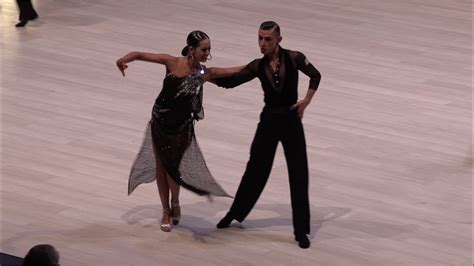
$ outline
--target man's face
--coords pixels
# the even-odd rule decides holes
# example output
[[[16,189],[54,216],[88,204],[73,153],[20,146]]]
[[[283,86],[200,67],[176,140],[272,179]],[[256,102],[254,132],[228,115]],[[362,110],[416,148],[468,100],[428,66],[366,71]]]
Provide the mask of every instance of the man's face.
[[[261,53],[265,55],[273,54],[278,46],[281,40],[281,36],[276,32],[272,29],[267,30],[259,29],[258,34],[258,42],[260,49]]]

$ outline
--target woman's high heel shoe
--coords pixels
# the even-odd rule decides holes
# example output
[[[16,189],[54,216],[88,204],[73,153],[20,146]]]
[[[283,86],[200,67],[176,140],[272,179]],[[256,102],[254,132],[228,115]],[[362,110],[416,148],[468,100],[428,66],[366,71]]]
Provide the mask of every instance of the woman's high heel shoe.
[[[170,219],[170,210],[168,209],[164,209],[163,212],[163,216],[162,218],[160,227],[161,231],[166,232],[170,232],[171,230],[171,224],[169,223]],[[165,217],[167,217],[168,223],[164,223]]]
[[[178,225],[181,217],[181,211],[179,203],[172,203],[171,206],[172,204],[171,214],[171,218],[173,225]]]

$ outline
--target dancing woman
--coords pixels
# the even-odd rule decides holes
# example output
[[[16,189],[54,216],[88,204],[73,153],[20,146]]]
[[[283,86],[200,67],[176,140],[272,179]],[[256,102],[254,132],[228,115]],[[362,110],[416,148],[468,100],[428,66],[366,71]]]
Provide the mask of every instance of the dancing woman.
[[[179,199],[180,185],[200,195],[229,196],[219,185],[211,175],[196,141],[194,130],[194,122],[203,118],[204,114],[202,105],[203,95],[203,83],[216,78],[229,76],[242,70],[244,66],[229,68],[206,68],[202,63],[210,59],[211,44],[208,35],[201,31],[192,31],[187,38],[187,44],[182,51],[182,57],[177,57],[166,54],[159,54],[139,52],[132,52],[117,60],[117,66],[124,76],[129,62],[139,60],[162,64],[166,66],[166,75],[163,81],[162,89],[153,106],[151,120],[148,125],[143,143],[139,153],[132,167],[129,179],[128,193],[131,194],[138,185],[156,180],[163,210],[163,216],[161,222],[161,230],[167,232],[171,231],[170,219],[174,225],[178,225],[181,214]]]

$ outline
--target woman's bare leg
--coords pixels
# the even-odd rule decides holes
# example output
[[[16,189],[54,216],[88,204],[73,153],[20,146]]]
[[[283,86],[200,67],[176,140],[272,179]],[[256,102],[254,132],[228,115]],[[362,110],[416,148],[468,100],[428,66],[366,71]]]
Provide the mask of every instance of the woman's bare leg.
[[[179,224],[179,223],[181,216],[181,211],[179,203],[179,199],[180,185],[176,183],[173,179],[168,176],[167,177],[168,184],[171,190],[171,216],[173,224],[175,225]]]
[[[163,210],[169,210],[170,208],[170,199],[169,201],[170,195],[170,189],[167,180],[166,176],[166,172],[161,172],[158,168],[157,171],[156,181],[159,194],[161,203],[163,208]]]
[[[170,203],[170,188],[168,182],[167,174],[163,164],[159,155],[154,148],[155,153],[156,171],[156,181],[159,195],[162,206],[163,212],[161,223],[161,230],[167,232],[171,231],[170,220],[171,212]]]
[[[167,182],[171,191],[171,203],[174,204],[179,204],[179,197],[180,189],[180,185],[175,182],[172,178],[167,175]]]

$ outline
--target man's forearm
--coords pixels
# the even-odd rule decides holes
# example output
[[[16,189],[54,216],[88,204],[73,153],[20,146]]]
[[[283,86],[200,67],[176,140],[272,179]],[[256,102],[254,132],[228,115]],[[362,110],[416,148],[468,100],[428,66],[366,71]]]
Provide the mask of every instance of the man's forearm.
[[[310,103],[313,97],[316,92],[316,89],[309,88],[305,97],[303,100],[308,104]]]

